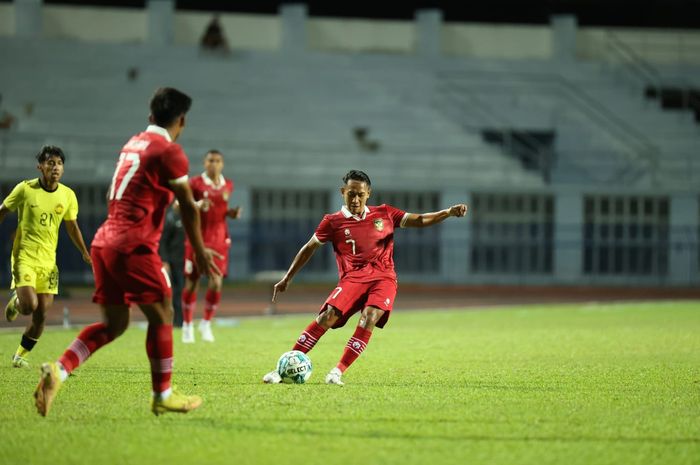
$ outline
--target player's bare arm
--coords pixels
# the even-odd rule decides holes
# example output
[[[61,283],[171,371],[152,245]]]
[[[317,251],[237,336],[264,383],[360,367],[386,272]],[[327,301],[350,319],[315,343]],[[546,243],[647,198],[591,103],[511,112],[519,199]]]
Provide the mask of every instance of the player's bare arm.
[[[419,214],[413,213],[409,213],[403,225],[405,227],[428,227],[440,223],[450,217],[461,217],[465,216],[468,209],[467,205],[463,204],[458,204],[448,208],[437,212],[423,213]]]
[[[66,227],[66,231],[75,246],[81,254],[84,262],[91,265],[92,263],[91,257],[89,252],[86,246],[80,229],[78,225],[77,220],[63,220]]]
[[[322,244],[318,242],[315,238],[311,238],[298,252],[284,277],[274,286],[272,301],[276,301],[277,294],[286,291],[289,284],[298,271],[302,269],[304,265],[308,262],[315,252]]]
[[[192,246],[195,251],[195,258],[198,268],[204,272],[208,276],[220,276],[221,272],[214,262],[214,257],[222,257],[218,253],[210,249],[205,248],[201,233],[199,212],[195,203],[190,186],[187,182],[179,182],[170,185],[175,194],[179,207],[183,226]]]
[[[0,203],[0,223],[1,223],[10,211],[5,205],[4,203]]]

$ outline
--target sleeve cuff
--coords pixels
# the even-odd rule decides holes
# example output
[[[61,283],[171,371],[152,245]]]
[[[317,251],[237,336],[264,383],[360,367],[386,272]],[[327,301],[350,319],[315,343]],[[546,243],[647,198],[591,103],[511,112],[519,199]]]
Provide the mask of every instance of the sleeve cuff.
[[[312,237],[312,239],[320,245],[322,245],[325,243],[322,241],[314,234]]]
[[[403,216],[400,223],[400,227],[403,228],[405,227],[405,224],[410,214],[411,213],[406,212]]]
[[[188,175],[185,175],[178,178],[169,180],[168,182],[172,185],[179,184],[183,183],[188,181]]]

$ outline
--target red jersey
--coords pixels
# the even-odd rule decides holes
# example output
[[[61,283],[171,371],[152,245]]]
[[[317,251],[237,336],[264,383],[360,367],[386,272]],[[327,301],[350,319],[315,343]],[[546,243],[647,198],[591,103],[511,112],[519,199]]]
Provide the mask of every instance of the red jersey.
[[[226,213],[228,209],[228,201],[234,189],[233,182],[222,177],[221,176],[219,184],[215,184],[204,172],[201,175],[191,178],[189,182],[193,193],[194,198],[200,205],[200,214],[202,235],[205,245],[210,247],[219,248],[230,243],[226,218]],[[203,200],[209,200],[205,204]]]
[[[131,138],[123,148],[116,167],[108,194],[108,216],[95,235],[92,245],[96,247],[108,247],[127,254],[138,248],[144,248],[157,254],[159,242],[163,227],[165,212],[174,197],[169,185],[180,182],[186,182],[189,165],[187,157],[179,145],[171,142],[170,136],[165,129],[151,124],[145,131]]]
[[[396,280],[393,258],[394,230],[403,226],[407,213],[389,205],[366,207],[362,216],[353,215],[344,205],[340,211],[333,214],[325,215],[315,232],[313,237],[321,244],[331,240],[335,252],[340,280],[345,280],[357,282],[367,282],[384,279]]]

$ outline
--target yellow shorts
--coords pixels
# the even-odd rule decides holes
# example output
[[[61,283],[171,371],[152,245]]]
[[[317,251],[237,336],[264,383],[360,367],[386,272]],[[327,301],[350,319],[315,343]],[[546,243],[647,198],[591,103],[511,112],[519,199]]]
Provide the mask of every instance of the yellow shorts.
[[[42,267],[30,265],[21,261],[12,265],[12,280],[11,289],[15,289],[19,287],[27,286],[35,288],[36,294],[58,294],[58,289],[59,275],[58,268],[54,263],[54,267]]]

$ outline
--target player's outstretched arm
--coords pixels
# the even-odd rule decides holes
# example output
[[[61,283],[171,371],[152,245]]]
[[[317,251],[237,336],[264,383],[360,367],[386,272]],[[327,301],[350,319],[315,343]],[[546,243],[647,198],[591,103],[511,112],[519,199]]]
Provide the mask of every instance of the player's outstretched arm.
[[[5,205],[4,203],[0,203],[0,223],[1,223],[10,211]]]
[[[293,260],[285,276],[274,286],[272,300],[274,303],[276,300],[277,294],[286,291],[286,290],[295,274],[306,264],[320,246],[322,244],[314,238],[312,238],[301,248]]]
[[[458,217],[464,217],[468,209],[467,205],[463,204],[458,204],[449,208],[437,212],[423,213],[419,214],[413,213],[409,213],[403,225],[405,227],[428,227],[440,223],[451,216]]]
[[[171,184],[171,188],[175,194],[179,207],[183,226],[193,248],[195,252],[195,258],[197,267],[208,276],[220,276],[221,272],[214,262],[214,257],[217,256],[221,259],[221,255],[210,249],[205,248],[201,233],[200,220],[199,212],[195,203],[189,184],[185,181]]]
[[[84,261],[88,264],[92,264],[91,256],[86,246],[80,229],[78,225],[77,220],[66,220],[64,221],[66,228],[66,230],[71,240],[75,246],[81,254]]]
[[[226,213],[226,217],[233,219],[238,219],[241,217],[242,213],[242,208],[239,206],[234,206],[236,207],[229,208]]]

